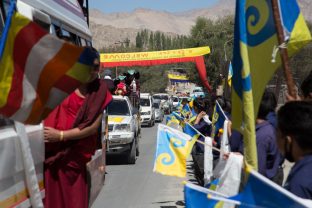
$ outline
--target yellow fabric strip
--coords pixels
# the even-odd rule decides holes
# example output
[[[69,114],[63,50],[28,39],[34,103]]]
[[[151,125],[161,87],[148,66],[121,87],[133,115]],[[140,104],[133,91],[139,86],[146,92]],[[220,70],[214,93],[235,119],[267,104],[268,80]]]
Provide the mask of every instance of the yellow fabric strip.
[[[29,24],[30,20],[29,20],[25,18],[20,18],[20,14],[16,13],[14,14],[12,18],[11,26],[8,33],[7,39],[2,58],[0,61],[1,70],[0,71],[0,94],[1,92],[0,101],[0,108],[4,106],[7,102],[7,100],[11,87],[11,85],[13,77],[14,70],[13,53],[15,37],[20,31],[22,29],[27,25]]]
[[[72,78],[77,80],[83,83],[86,83],[90,78],[90,66],[85,65],[77,62],[77,63],[73,64],[75,65],[65,74]]]
[[[29,198],[29,194],[26,188],[22,190],[14,195],[11,196],[4,200],[0,201],[0,207],[2,208],[6,208],[11,207],[17,205],[17,203],[21,203],[22,202],[28,198]],[[40,190],[43,190],[44,188],[44,184],[43,180],[39,182],[39,186]]]
[[[118,62],[137,61],[152,60],[171,59],[178,58],[195,57],[205,55],[210,53],[210,48],[207,46],[203,47],[193,48],[162,51],[143,52],[131,53],[109,53],[111,54],[103,53],[100,56],[101,63],[102,62],[106,63],[111,62]]]

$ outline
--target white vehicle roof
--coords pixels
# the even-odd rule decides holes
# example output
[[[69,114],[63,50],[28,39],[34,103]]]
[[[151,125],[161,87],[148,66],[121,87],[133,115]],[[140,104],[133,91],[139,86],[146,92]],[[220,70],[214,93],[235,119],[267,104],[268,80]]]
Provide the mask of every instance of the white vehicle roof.
[[[129,98],[126,96],[117,95],[113,95],[113,99],[116,100],[125,100],[129,101]]]
[[[17,7],[18,11],[32,20],[34,20],[33,16],[34,17],[39,18],[42,22],[41,18],[45,15],[48,15],[50,19],[51,23],[52,23],[78,35],[86,39],[91,39],[92,35],[89,29],[85,18],[82,10],[77,0],[61,0],[63,1],[57,0],[17,0]],[[43,21],[46,21],[46,16]]]
[[[152,95],[150,93],[140,93],[140,98],[148,98]]]

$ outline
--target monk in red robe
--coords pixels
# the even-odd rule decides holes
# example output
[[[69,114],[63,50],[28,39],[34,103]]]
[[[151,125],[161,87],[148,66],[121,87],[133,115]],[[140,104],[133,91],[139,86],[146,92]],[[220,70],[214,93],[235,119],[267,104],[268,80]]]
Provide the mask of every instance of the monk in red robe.
[[[44,122],[44,134],[46,150],[46,157],[44,167],[45,171],[44,175],[45,187],[45,198],[44,203],[46,208],[80,208],[84,208],[88,207],[88,187],[86,179],[86,163],[90,160],[96,149],[98,129],[100,125],[103,111],[110,101],[112,97],[107,88],[105,82],[96,78],[99,70],[99,58],[94,59],[94,70],[91,75],[90,82],[78,88],[69,96],[48,116]]]

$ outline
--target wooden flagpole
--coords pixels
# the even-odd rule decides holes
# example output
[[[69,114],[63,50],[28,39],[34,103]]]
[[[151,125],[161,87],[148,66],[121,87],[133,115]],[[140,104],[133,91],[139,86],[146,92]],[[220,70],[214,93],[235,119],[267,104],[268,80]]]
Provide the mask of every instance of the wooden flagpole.
[[[284,74],[285,77],[288,90],[288,94],[293,97],[296,97],[297,91],[296,93],[295,85],[292,74],[291,73],[287,48],[281,47],[283,48],[279,47],[281,57]],[[278,0],[271,0],[273,12],[274,20],[278,38],[278,44],[281,45],[285,42],[284,32],[281,20],[281,16],[279,6]]]

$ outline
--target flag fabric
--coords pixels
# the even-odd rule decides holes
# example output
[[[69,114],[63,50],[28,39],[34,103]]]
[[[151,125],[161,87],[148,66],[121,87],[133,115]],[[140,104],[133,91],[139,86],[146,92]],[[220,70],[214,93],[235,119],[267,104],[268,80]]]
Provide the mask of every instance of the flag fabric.
[[[245,175],[247,179],[246,185],[244,187],[242,192],[236,196],[232,198],[241,202],[241,206],[239,206],[243,208],[256,207],[269,207],[273,208],[288,207],[294,207],[298,208],[302,207],[311,207],[312,203],[311,200],[305,200],[296,196],[290,192],[263,176],[257,172],[251,169],[251,167],[245,167]]]
[[[154,172],[160,173],[164,175],[182,177],[186,177],[186,161],[189,155],[196,140],[192,139],[189,135],[185,134],[182,132],[169,127],[165,125],[160,124],[158,125],[157,140],[157,145],[155,158],[154,165]]]
[[[224,113],[224,112],[218,102],[217,100],[216,103],[214,110],[212,121],[212,128],[211,137],[214,138],[215,138],[216,135],[218,135],[219,130],[223,128],[224,122],[225,120],[229,120],[228,119]]]
[[[240,203],[239,201],[232,200],[227,198],[227,196],[217,192],[190,183],[186,183],[184,187],[184,191],[185,207],[188,208],[200,208],[198,207],[207,208],[220,208],[224,206],[229,207],[237,205],[241,204]]]
[[[181,114],[184,118],[188,118],[192,117],[192,112],[190,107],[189,104],[186,104],[182,107]]]
[[[231,87],[232,83],[233,70],[231,62],[230,62],[229,66],[228,73],[227,81],[229,86]]]
[[[270,0],[258,1],[260,0],[241,0],[236,2],[235,30],[234,31],[234,47],[232,64],[233,68],[232,87],[232,127],[240,131],[243,129],[244,141],[244,152],[245,158],[248,164],[257,169],[257,156],[255,136],[255,119],[264,89],[276,70],[281,64],[281,60],[278,56],[275,63],[271,62],[272,53],[274,46],[279,46],[273,16],[272,5]],[[298,6],[295,0],[279,1],[281,15],[284,28],[287,33],[288,40],[287,48],[290,56],[292,55],[311,40],[311,35]]]
[[[0,65],[1,69],[0,74],[0,114],[17,121],[29,124],[38,124],[43,119],[68,95],[83,83],[87,82],[90,78],[90,74],[96,54],[89,48],[79,47],[65,42],[50,34],[35,23],[15,11],[15,3],[11,4],[0,43],[0,50],[1,54]]]
[[[195,127],[190,127],[192,126],[188,123],[185,123],[183,130],[185,134],[189,135],[191,138],[197,140],[200,135],[194,128]]]
[[[207,208],[218,207],[218,208],[225,207],[233,207],[238,204],[240,208],[263,207],[278,208],[282,207],[299,208],[304,208],[311,207],[312,203],[311,200],[306,200],[296,196],[270,180],[253,170],[248,166],[245,170],[245,176],[248,178],[242,192],[234,196],[229,196],[225,194],[198,186],[190,183],[186,183],[184,187],[184,195],[186,208],[209,207]]]

